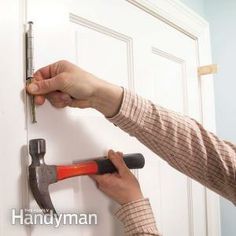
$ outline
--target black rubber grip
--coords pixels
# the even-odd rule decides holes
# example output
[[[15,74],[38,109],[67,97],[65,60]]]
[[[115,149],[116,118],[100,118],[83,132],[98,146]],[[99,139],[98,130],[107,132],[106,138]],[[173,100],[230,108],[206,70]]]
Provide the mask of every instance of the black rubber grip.
[[[124,156],[124,160],[126,164],[129,169],[138,169],[143,168],[145,164],[145,160],[142,154],[140,153],[135,153],[131,154],[125,154]],[[98,166],[98,174],[113,173],[117,171],[116,167],[113,164],[109,159],[98,159],[96,160],[95,160]]]

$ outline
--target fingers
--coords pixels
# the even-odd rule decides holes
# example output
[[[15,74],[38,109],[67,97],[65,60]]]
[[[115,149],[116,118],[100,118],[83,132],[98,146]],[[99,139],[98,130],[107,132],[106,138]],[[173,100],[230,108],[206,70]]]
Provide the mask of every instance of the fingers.
[[[116,168],[118,172],[119,173],[113,173],[111,174],[109,173],[101,175],[90,175],[91,178],[99,184],[100,184],[107,181],[105,180],[111,179],[111,177],[116,177],[123,176],[129,173],[130,171],[128,167],[126,165],[123,159],[123,153],[119,152],[114,152],[113,150],[109,150],[108,153],[108,157],[109,159],[113,164]]]
[[[57,108],[59,108],[67,106],[71,104],[73,99],[67,94],[60,92],[56,92],[58,91],[54,92],[53,92],[46,95],[46,97],[52,105],[56,107]],[[35,104],[40,105],[44,104],[45,100],[45,96],[37,95],[34,100],[35,102]]]
[[[56,76],[59,72],[60,73],[59,69],[64,62],[63,61],[59,61],[54,63],[53,63],[41,68],[34,73],[34,78],[37,80],[46,80]]]
[[[37,95],[39,96],[35,96],[34,100],[36,105],[40,105],[44,104],[45,100],[45,97],[43,96]]]
[[[34,97],[34,101],[36,105],[40,105],[44,104],[45,100],[45,97],[40,95],[38,95]],[[32,81],[33,82],[43,80],[43,78],[39,72],[38,73],[38,74],[35,78],[35,75]],[[27,89],[28,87],[28,86],[26,87]],[[29,92],[28,88],[27,90]]]
[[[58,75],[56,76],[46,80],[36,80],[31,83],[27,86],[27,91],[32,94],[37,95],[47,94],[54,91],[59,90],[64,87],[64,82],[62,78],[61,80],[61,75]]]
[[[114,175],[114,172],[113,174],[107,173],[108,174],[96,175],[90,175],[89,177],[95,181],[97,185],[98,188],[105,187],[105,186],[109,186],[112,181],[114,184],[114,178],[116,178],[118,177]]]
[[[109,150],[108,155],[108,157],[116,168],[117,168],[118,172],[121,176],[125,175],[130,172],[129,171],[129,170],[125,163],[123,159],[123,154],[120,152],[116,152],[116,154],[113,150]]]
[[[34,73],[34,78],[37,80],[42,80],[51,79],[49,78],[53,77],[51,71],[53,70],[49,68],[51,67],[51,65],[47,65],[49,66],[46,66],[42,68],[41,68],[37,71]]]
[[[90,175],[88,176],[96,182],[99,183],[100,181],[103,177],[103,175]]]
[[[60,90],[65,87],[67,78],[66,73],[62,70],[66,70],[65,69],[64,67],[68,66],[68,62],[62,60],[44,67],[40,69],[34,73],[34,79],[31,84],[30,83],[27,87],[27,91],[32,94],[35,95],[40,95],[47,94],[53,91]],[[39,99],[41,103],[42,99]]]
[[[69,95],[68,94],[57,91],[55,92],[50,93],[46,96],[49,101],[54,107],[58,108],[62,108],[67,106],[71,104],[73,100],[73,98]]]

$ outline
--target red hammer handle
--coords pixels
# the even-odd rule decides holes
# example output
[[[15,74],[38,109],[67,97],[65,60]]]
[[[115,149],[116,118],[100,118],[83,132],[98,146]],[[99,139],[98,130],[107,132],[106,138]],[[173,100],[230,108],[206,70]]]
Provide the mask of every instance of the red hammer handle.
[[[76,176],[85,175],[89,175],[96,174],[98,171],[98,167],[96,162],[94,161],[88,161],[90,162],[86,162],[72,165],[62,166],[58,166],[56,167],[57,171],[57,181],[72,177]]]
[[[82,162],[77,164],[66,166],[57,166],[57,181],[72,177],[77,176],[86,175],[99,174],[112,173],[116,171],[117,171],[115,167],[109,159],[102,158],[102,159],[93,160],[93,161]],[[135,153],[133,154],[128,154],[124,155],[124,160],[126,164],[129,169],[134,169],[143,168],[145,161],[143,155],[139,153]]]

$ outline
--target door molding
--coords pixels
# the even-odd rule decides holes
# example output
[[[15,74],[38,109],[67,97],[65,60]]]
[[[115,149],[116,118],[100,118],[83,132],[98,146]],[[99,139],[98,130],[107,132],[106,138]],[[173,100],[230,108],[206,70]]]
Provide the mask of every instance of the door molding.
[[[212,57],[210,39],[209,23],[204,19],[178,0],[155,0],[155,4],[152,0],[125,0],[134,5],[147,13],[171,26],[195,40],[198,57],[198,66],[209,64],[212,64]],[[201,108],[201,118],[200,122],[204,125],[204,127],[213,132],[216,132],[215,117],[214,89],[213,82],[213,76],[211,75],[201,77],[199,75],[199,90],[201,101],[200,100]],[[206,188],[205,189],[206,217],[207,220],[206,225],[206,236],[219,236],[221,231],[220,226],[220,215],[219,196]]]
[[[119,40],[123,41],[126,45],[127,51],[127,56],[126,54],[127,59],[128,69],[128,88],[133,91],[134,91],[134,75],[133,56],[133,39],[130,37],[121,33],[94,22],[79,16],[72,13],[70,13],[69,17],[71,22],[75,24],[78,24],[108,36],[113,38]]]
[[[204,29],[209,27],[209,23],[203,18],[198,15],[192,10],[178,0],[155,0],[155,4],[152,0],[125,0],[138,7],[149,14],[161,20],[191,37],[191,38],[196,39],[201,36]]]

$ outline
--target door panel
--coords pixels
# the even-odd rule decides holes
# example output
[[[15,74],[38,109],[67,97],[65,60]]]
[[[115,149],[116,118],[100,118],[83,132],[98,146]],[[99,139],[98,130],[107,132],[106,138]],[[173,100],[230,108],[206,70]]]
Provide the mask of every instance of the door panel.
[[[71,14],[71,19],[73,22],[76,35],[77,62],[84,68],[89,71],[92,70],[97,75],[103,78],[108,78],[113,83],[118,83],[123,86],[128,87],[128,75],[127,73],[128,69],[128,65],[127,56],[127,52],[128,48],[131,43],[131,39],[128,37],[117,32],[113,32],[108,28],[95,24],[91,25],[92,23],[76,16]],[[105,69],[103,65],[107,65]],[[87,54],[91,57],[86,57]],[[82,19],[84,24],[82,25]],[[114,75],[111,77],[109,76]]]
[[[150,79],[153,80],[154,101],[158,104],[181,113],[185,113],[187,98],[185,95],[186,90],[185,65],[185,60],[176,57],[153,47],[151,54],[153,63],[149,70],[153,73]],[[189,222],[188,191],[187,178],[170,167],[165,162],[161,161],[160,173],[161,203],[161,207],[163,223],[163,231],[168,235],[173,235],[177,232],[182,232],[183,235],[189,235]],[[181,211],[181,223],[176,224],[176,217],[179,213]],[[175,204],[172,193],[175,199],[181,199],[181,204]],[[174,225],[174,227],[168,227],[168,225]]]
[[[106,80],[136,91],[139,94],[157,103],[182,113],[188,114],[196,118],[200,118],[198,81],[196,72],[197,56],[195,41],[182,33],[146,13],[125,1],[108,0],[54,1],[46,1],[28,0],[28,19],[35,22],[35,67],[37,68],[60,59],[67,59],[87,70]],[[28,121],[28,139],[35,138],[45,138],[47,142],[46,162],[50,164],[69,163],[104,155],[109,147],[126,153],[133,152],[142,152],[146,158],[146,165],[144,169],[135,172],[139,179],[145,195],[150,198],[160,231],[165,235],[193,235],[196,223],[203,233],[206,221],[204,210],[198,215],[195,211],[195,202],[201,209],[205,209],[204,197],[204,189],[193,185],[190,179],[173,169],[135,139],[104,119],[102,115],[95,111],[90,110],[66,109],[55,109],[47,101],[46,105],[37,108],[38,123],[33,125]],[[46,226],[33,226],[31,236],[48,235],[108,235],[121,235],[122,231],[110,211],[117,205],[97,190],[95,184],[87,177],[80,177],[62,181],[50,187],[52,200],[58,212],[89,212],[98,214],[98,225],[86,226],[63,226],[58,229]],[[192,197],[192,190],[201,197],[197,199]],[[31,207],[36,207],[34,201],[31,196],[30,201]]]

